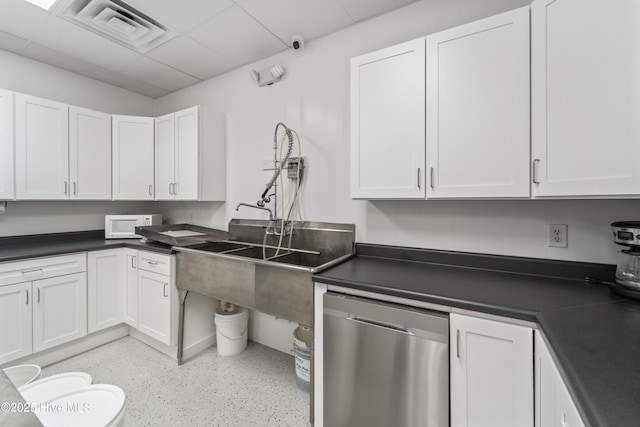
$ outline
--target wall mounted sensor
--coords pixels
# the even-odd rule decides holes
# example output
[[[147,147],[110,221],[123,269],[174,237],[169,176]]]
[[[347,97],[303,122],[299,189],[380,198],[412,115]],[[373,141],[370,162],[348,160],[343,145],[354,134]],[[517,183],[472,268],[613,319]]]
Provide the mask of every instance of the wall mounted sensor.
[[[285,71],[279,64],[274,64],[271,68],[260,71],[252,70],[250,72],[250,76],[254,82],[258,84],[260,87],[272,85],[280,80]]]
[[[293,35],[292,38],[292,46],[294,49],[295,50],[299,50],[303,48],[304,46],[304,39],[302,36],[298,35]]]

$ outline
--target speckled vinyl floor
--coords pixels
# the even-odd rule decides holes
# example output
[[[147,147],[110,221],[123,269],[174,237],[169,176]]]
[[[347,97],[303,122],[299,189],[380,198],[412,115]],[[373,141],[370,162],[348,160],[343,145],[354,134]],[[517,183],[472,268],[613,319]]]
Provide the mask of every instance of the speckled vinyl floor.
[[[42,377],[64,372],[81,371],[91,374],[95,383],[113,384],[122,388],[126,395],[126,426],[294,426],[309,426],[309,395],[297,388],[295,381],[294,360],[292,356],[250,341],[246,350],[238,355],[227,357],[219,355],[213,346],[180,366],[172,359],[131,337],[126,337],[50,366],[43,369]]]

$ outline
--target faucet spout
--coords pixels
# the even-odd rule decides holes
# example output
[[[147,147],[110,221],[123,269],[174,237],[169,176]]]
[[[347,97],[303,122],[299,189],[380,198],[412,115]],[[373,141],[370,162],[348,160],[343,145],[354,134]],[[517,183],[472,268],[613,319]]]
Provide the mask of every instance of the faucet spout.
[[[239,208],[242,206],[267,211],[269,214],[269,220],[273,221],[275,219],[273,214],[271,210],[269,208],[258,206],[253,205],[245,203],[239,203],[236,207],[236,211],[239,211]]]

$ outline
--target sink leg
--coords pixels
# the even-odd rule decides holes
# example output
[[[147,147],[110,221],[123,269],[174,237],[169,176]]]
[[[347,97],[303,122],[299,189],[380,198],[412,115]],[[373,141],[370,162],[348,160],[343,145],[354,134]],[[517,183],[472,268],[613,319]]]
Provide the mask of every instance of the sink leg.
[[[314,358],[315,350],[313,344],[312,344],[310,348],[310,416],[309,414],[310,421],[310,425],[314,425],[314,396],[315,392],[314,379],[314,362],[315,356]],[[313,338],[311,342],[313,343]]]
[[[177,352],[178,366],[182,365],[183,351],[184,329],[185,303],[188,292],[189,291],[179,290],[179,298],[180,302],[179,309],[179,314],[178,337],[178,347]]]

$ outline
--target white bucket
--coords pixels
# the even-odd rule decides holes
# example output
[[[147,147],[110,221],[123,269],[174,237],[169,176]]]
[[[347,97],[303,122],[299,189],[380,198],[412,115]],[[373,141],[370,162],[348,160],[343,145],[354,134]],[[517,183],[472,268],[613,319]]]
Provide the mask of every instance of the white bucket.
[[[216,310],[215,315],[216,334],[218,355],[229,356],[235,355],[243,351],[247,345],[247,336],[249,312],[246,308],[240,307],[227,303],[221,303]]]
[[[310,367],[311,352],[302,338],[305,332],[299,327],[294,330],[294,337],[293,335],[294,344],[296,377],[296,385],[302,390],[306,392],[310,392],[310,385],[311,365]]]
[[[25,385],[30,383],[35,380],[39,379],[41,374],[41,370],[40,366],[32,364],[26,364],[24,365],[19,365],[3,369],[3,370],[6,375],[16,388],[19,388]]]

